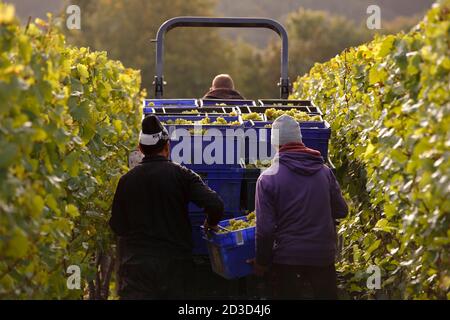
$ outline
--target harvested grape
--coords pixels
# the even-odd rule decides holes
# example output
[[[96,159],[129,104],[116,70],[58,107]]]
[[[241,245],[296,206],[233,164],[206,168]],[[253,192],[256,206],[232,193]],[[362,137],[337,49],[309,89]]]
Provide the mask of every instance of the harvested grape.
[[[169,120],[165,122],[163,122],[163,124],[172,125],[191,125],[195,123],[192,121],[187,120],[178,118],[179,119],[173,120]]]
[[[180,118],[173,120],[167,120],[166,122],[162,122],[163,125],[223,125],[238,126],[242,124],[238,121],[228,122],[222,117],[218,117],[215,122],[211,122],[211,120],[208,116],[198,121],[193,121],[187,120]]]
[[[188,130],[191,135],[195,135],[199,136],[198,135],[202,136],[205,135],[207,130],[205,129],[190,129]]]
[[[183,111],[182,114],[199,114],[199,111],[197,110],[185,110],[187,111]]]
[[[268,121],[273,121],[279,117],[285,114],[290,116],[294,118],[295,120],[299,122],[312,121],[322,121],[321,117],[317,115],[313,116],[308,115],[307,113],[293,108],[289,110],[285,111],[283,110],[277,110],[274,108],[270,108],[265,111],[265,116],[266,114]]]
[[[228,124],[226,120],[222,117],[219,117],[211,124],[216,125],[224,125]]]
[[[241,219],[237,220],[238,219],[232,219],[228,221],[229,224],[220,229],[217,233],[220,234],[225,234],[231,231],[235,231],[242,230],[248,228],[257,226],[256,225],[256,216],[255,212],[253,212],[247,215],[245,220]]]
[[[248,120],[261,121],[263,120],[261,115],[255,112],[254,112],[247,114],[243,114],[242,117],[243,120]]]
[[[204,125],[208,125],[212,122],[211,121],[209,117],[207,117],[203,118],[200,122],[199,120],[199,124]]]

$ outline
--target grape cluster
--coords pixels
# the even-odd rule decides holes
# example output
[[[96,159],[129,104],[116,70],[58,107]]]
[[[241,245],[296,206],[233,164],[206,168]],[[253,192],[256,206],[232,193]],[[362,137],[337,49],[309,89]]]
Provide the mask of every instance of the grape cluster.
[[[199,111],[197,110],[185,110],[187,111],[183,111],[182,114],[199,114]]]
[[[206,134],[207,130],[205,129],[199,129],[195,128],[197,129],[189,129],[188,132],[192,135],[198,136],[202,136]]]
[[[208,117],[203,118],[200,122],[199,120],[198,124],[205,125],[210,125],[211,123],[211,119]]]
[[[193,121],[187,120],[180,118],[178,118],[174,120],[169,120],[165,122],[163,122],[163,125],[192,125],[196,124],[201,125],[227,125],[236,126],[241,125],[239,121],[228,122],[222,117],[218,117],[215,122],[211,122],[211,120],[209,117],[205,117],[199,121]]]
[[[250,169],[257,169],[264,168],[268,168],[272,165],[271,160],[256,160],[255,162],[251,163],[249,163],[246,167]]]
[[[232,231],[242,230],[248,228],[256,226],[256,216],[255,212],[253,212],[247,215],[245,220],[241,220],[233,219],[229,220],[229,225],[225,226],[224,229],[221,229],[217,232],[220,234],[224,234],[228,233]]]
[[[240,125],[240,123],[239,121],[227,122],[224,118],[220,117],[218,117],[215,121],[210,124],[215,125],[227,125],[236,126]]]
[[[165,122],[163,122],[163,124],[170,125],[191,125],[195,123],[192,121],[187,120],[178,118],[179,119],[173,120],[169,120]]]
[[[242,117],[243,120],[248,120],[261,121],[263,120],[261,115],[255,112],[254,112],[247,114],[243,114]]]
[[[294,108],[287,111],[282,110],[278,110],[274,108],[270,108],[265,111],[265,115],[266,115],[269,121],[273,121],[279,117],[285,114],[290,116],[294,118],[295,120],[300,122],[303,121],[322,121],[321,116],[319,115],[310,116],[305,112],[294,109]]]

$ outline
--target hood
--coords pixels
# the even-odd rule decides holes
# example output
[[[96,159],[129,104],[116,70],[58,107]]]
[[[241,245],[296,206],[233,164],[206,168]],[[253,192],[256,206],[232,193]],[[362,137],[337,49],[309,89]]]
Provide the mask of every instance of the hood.
[[[204,97],[204,99],[227,99],[238,100],[242,100],[244,99],[242,95],[237,91],[232,89],[220,88],[219,89],[215,89],[208,92]]]
[[[287,167],[292,171],[303,176],[309,176],[314,174],[323,168],[324,162],[323,158],[319,155],[315,155],[307,153],[301,152],[283,152],[278,154],[278,159],[279,163]]]

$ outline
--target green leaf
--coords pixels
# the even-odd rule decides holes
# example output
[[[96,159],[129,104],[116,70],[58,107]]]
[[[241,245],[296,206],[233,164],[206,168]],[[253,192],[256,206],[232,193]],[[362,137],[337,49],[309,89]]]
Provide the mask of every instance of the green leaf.
[[[23,230],[19,228],[15,228],[13,232],[13,234],[11,238],[8,242],[7,250],[6,251],[6,255],[13,258],[21,258],[25,257],[28,251],[29,245],[29,241],[27,238],[26,234]]]
[[[375,230],[380,230],[388,233],[396,229],[395,227],[389,225],[389,221],[386,219],[381,219],[376,223],[375,228]]]
[[[11,165],[17,157],[19,149],[17,145],[11,144],[13,143],[0,142],[0,168],[5,168]]]
[[[385,37],[385,38],[380,44],[378,50],[376,54],[379,58],[382,58],[388,55],[391,51],[396,38],[394,35],[389,35]]]
[[[374,154],[375,150],[375,146],[373,144],[369,143],[367,146],[366,150],[363,157],[368,158]]]
[[[373,252],[380,246],[381,242],[381,240],[379,239],[375,241],[366,249],[366,250],[364,255],[366,260],[368,260]]]
[[[384,206],[384,212],[388,220],[389,219],[391,218],[396,214],[397,210],[394,204],[390,203],[385,203]]]

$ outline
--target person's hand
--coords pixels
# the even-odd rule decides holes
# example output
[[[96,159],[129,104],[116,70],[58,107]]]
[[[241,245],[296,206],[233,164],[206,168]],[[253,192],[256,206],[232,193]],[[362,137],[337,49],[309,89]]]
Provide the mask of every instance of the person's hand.
[[[267,266],[263,266],[258,264],[255,259],[251,259],[246,261],[247,263],[252,265],[253,267],[253,272],[256,276],[261,277],[263,277],[267,272],[269,268]]]
[[[217,225],[213,226],[209,225],[207,218],[204,223],[204,228],[205,232],[207,232],[211,230],[216,232],[219,231],[219,227]]]

